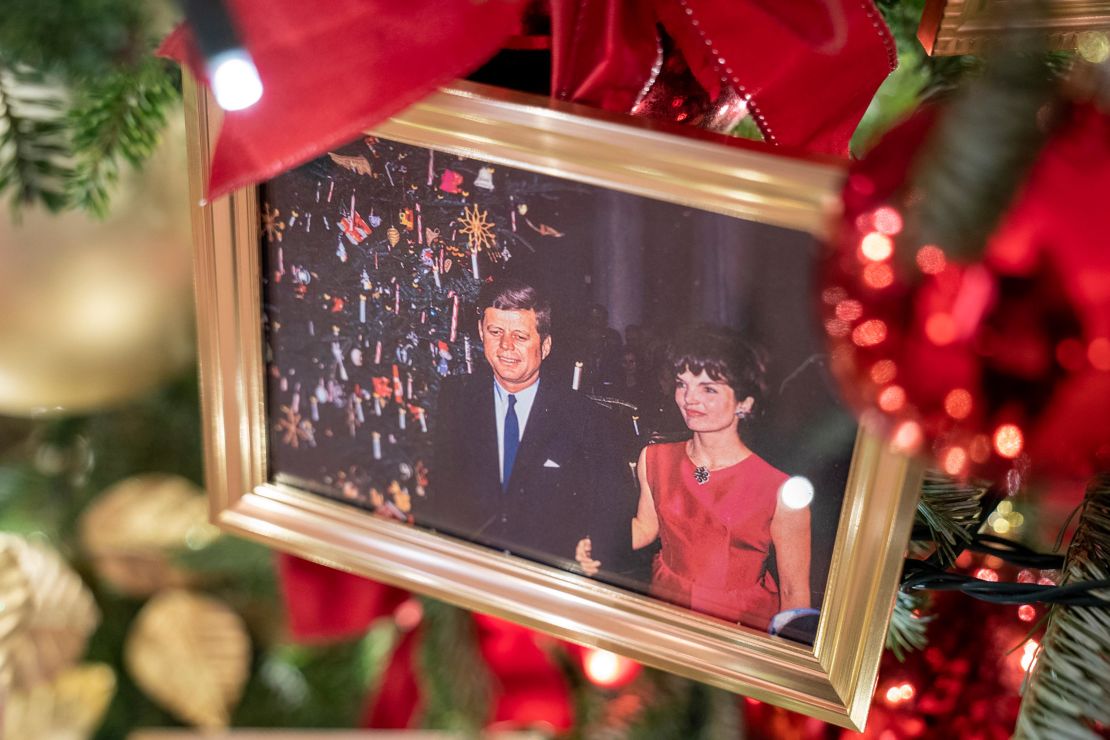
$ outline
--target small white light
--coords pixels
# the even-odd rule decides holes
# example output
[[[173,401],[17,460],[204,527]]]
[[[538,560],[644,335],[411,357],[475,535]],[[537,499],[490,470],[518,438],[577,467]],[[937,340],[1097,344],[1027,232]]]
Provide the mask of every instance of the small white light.
[[[255,104],[262,97],[263,87],[256,68],[249,54],[243,49],[235,49],[214,56],[209,62],[208,68],[213,92],[217,102],[224,110],[233,111],[245,109]]]
[[[792,509],[801,509],[810,505],[814,495],[814,487],[808,479],[802,476],[793,476],[783,483],[779,492],[783,504]]]

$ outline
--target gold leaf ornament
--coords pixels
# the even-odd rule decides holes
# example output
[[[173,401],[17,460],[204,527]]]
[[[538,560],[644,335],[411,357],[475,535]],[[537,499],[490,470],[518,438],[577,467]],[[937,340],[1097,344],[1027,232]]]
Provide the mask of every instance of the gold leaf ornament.
[[[157,594],[142,609],[133,623],[124,647],[124,661],[128,671],[139,687],[158,704],[188,723],[205,728],[225,728],[248,677],[251,647],[245,624],[235,612],[219,600],[181,589],[170,589]]]
[[[14,535],[0,533],[0,600],[5,605],[0,614],[0,679],[7,678],[0,688],[7,686],[15,692],[53,681],[61,671],[75,663],[84,651],[88,637],[98,624],[100,616],[93,597],[77,573],[52,548]]]
[[[125,595],[140,596],[151,594],[163,588],[189,585],[189,575],[172,563],[170,556],[173,552],[204,547],[215,539],[220,532],[208,522],[208,506],[203,491],[185,478],[164,474],[146,474],[125,479],[103,491],[82,515],[79,524],[79,538],[98,576]]]
[[[19,566],[18,558],[13,548],[0,546],[0,702],[5,691],[13,682],[14,664],[11,647],[19,632],[27,623],[31,610],[31,602],[30,587],[25,576]]]
[[[37,740],[86,740],[99,726],[116,690],[116,675],[107,664],[90,663],[64,669],[53,681],[11,693],[7,698],[3,715],[3,738],[33,738]]]

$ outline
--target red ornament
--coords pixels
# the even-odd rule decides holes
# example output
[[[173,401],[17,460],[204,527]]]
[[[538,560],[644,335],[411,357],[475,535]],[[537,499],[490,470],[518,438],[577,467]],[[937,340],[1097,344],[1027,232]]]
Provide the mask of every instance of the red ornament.
[[[1076,107],[1048,142],[1013,205],[989,240],[981,262],[956,264],[936,245],[920,244],[903,232],[903,218],[915,196],[904,187],[905,176],[935,117],[935,111],[922,112],[892,132],[850,172],[844,194],[845,211],[835,252],[826,260],[821,295],[822,320],[830,346],[832,366],[845,396],[861,414],[882,421],[896,448],[929,453],[941,470],[955,476],[984,475],[1016,486],[1030,462],[1032,474],[1085,477],[1110,467],[1110,292],[1110,252],[1103,243],[1110,226],[1104,195],[1110,191],[1110,119],[1091,107]]]
[[[680,51],[674,48],[672,44],[665,44],[662,50],[658,69],[630,110],[633,115],[691,125],[720,133],[730,133],[748,114],[747,102],[731,87],[722,86],[715,100],[699,83],[691,71]]]

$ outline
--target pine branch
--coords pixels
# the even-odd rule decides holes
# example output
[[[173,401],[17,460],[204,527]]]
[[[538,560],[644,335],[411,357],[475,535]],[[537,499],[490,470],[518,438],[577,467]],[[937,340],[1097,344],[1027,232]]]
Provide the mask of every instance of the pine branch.
[[[40,202],[55,212],[66,205],[65,183],[72,171],[66,116],[68,103],[66,91],[57,81],[25,66],[7,66],[0,58],[0,195],[10,191],[14,204]]]
[[[885,647],[893,652],[898,661],[903,661],[909,652],[923,649],[927,644],[927,625],[934,617],[922,614],[926,601],[926,595],[899,591],[886,639]]]
[[[1012,48],[1001,51],[998,57],[954,99],[937,123],[911,176],[910,186],[921,193],[910,219],[915,243],[935,243],[953,257],[974,260],[984,251],[989,235],[996,229],[1041,149],[1049,128],[1044,117],[1045,106],[1051,101],[1055,77],[1050,61],[1042,54],[1021,49],[1022,42],[1015,38],[1008,42]],[[1034,40],[1027,43],[1035,50]]]
[[[119,70],[82,88],[69,117],[73,133],[73,146],[77,163],[68,187],[71,203],[102,217],[107,213],[110,188],[117,182],[121,159],[138,168],[153,152],[165,125],[167,108],[179,98],[176,81],[165,62],[150,57],[137,70]]]
[[[145,0],[5,0],[0,18],[0,49],[11,62],[57,75],[66,80],[93,79],[139,56],[147,45],[141,41],[166,29],[154,29],[154,15],[164,3]]]
[[[432,599],[421,599],[424,611],[423,629],[424,635],[419,651],[419,677],[423,685],[425,727],[450,730],[476,736],[487,720],[492,690],[491,677],[478,647],[475,623],[468,612]]]
[[[988,489],[985,485],[958,482],[935,471],[927,471],[922,482],[921,496],[917,509],[917,521],[929,529],[930,539],[936,546],[936,565],[944,570],[953,565],[961,550],[969,543],[981,524],[982,513],[982,500]]]
[[[1050,611],[1041,650],[1027,686],[1013,737],[1031,740],[1054,738],[1098,739],[1110,724],[1110,611],[1104,608],[1054,606]],[[1078,527],[1069,548],[1061,582],[1065,584],[1110,577],[1110,473],[1104,473],[1091,481],[1086,494]]]
[[[924,475],[915,520],[915,532],[928,532],[928,540],[916,533],[910,547],[928,550],[936,566],[942,569],[950,568],[962,550],[970,543],[981,525],[983,513],[982,500],[988,489],[985,485],[959,482],[934,470],[928,470]],[[924,594],[899,591],[884,645],[901,661],[909,651],[923,649],[927,643],[927,625],[933,618],[924,613],[928,600]]]

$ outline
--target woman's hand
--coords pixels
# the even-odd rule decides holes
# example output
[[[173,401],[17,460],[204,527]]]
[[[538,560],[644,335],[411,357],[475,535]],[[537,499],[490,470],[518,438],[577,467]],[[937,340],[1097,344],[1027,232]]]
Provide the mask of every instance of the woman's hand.
[[[592,559],[592,543],[589,536],[580,540],[576,547],[575,558],[584,573],[589,576],[594,576],[600,569],[602,562]]]

